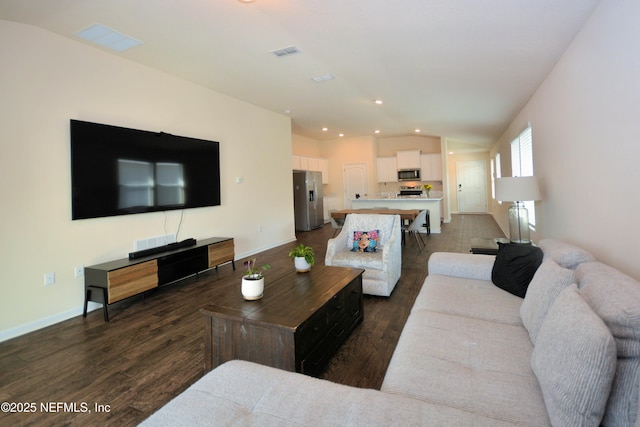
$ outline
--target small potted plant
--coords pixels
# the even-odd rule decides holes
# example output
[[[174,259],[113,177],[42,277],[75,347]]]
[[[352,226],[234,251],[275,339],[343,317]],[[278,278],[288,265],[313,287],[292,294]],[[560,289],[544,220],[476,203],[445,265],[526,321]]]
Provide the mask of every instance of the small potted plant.
[[[262,298],[264,289],[264,278],[263,271],[270,269],[270,264],[264,264],[258,267],[256,265],[256,258],[253,258],[245,261],[246,273],[242,278],[242,286],[241,288],[242,294],[245,300],[257,300]]]
[[[308,272],[312,266],[315,262],[314,253],[312,248],[303,244],[300,244],[289,252],[289,256],[294,260],[296,271],[301,272]]]

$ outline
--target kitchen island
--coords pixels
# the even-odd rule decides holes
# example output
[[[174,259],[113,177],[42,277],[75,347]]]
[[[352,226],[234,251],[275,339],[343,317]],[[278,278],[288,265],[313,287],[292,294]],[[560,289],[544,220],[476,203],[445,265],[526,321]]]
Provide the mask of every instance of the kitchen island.
[[[394,209],[416,209],[420,210],[429,209],[430,213],[430,229],[432,233],[441,233],[441,207],[443,196],[435,197],[409,196],[387,197],[374,197],[362,197],[358,199],[352,199],[352,209],[369,209],[383,207]],[[422,232],[426,232],[426,228],[423,228]]]

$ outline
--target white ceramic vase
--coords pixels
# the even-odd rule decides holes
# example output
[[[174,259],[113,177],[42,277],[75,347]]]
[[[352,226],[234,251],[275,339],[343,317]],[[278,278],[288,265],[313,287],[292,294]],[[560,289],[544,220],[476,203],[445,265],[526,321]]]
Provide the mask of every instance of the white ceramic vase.
[[[307,272],[310,270],[311,266],[305,259],[304,257],[294,257],[294,264],[297,272]]]
[[[257,278],[253,278],[247,275],[242,277],[242,283],[241,290],[244,300],[257,300],[263,297],[264,287],[264,277]]]

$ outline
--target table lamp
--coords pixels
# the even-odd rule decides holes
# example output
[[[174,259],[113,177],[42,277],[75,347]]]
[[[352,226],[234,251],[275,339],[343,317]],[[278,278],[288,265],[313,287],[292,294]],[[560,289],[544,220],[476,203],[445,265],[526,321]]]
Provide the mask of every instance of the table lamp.
[[[495,182],[495,188],[496,200],[501,201],[511,201],[512,203],[509,209],[509,223],[510,239],[511,243],[527,244],[531,243],[530,236],[528,215],[528,211],[523,202],[530,201],[540,200],[540,195],[537,180],[534,176],[528,176],[524,177],[511,177],[497,178]]]

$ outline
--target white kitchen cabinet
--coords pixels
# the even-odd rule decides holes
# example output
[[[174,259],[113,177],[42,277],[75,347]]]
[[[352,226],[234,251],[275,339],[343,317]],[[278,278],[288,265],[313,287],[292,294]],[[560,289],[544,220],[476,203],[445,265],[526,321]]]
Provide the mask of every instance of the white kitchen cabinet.
[[[292,155],[292,170],[318,171],[322,172],[323,180],[323,184],[329,184],[329,174],[328,159],[294,155]]]
[[[377,182],[381,183],[384,182],[398,182],[397,175],[397,161],[396,157],[378,157],[377,160]]]
[[[307,157],[301,156],[300,159],[300,170],[310,171],[309,170],[309,158]]]
[[[301,163],[300,156],[294,155],[292,155],[292,169],[295,170],[301,170]]]
[[[319,163],[319,159],[317,158],[308,157],[308,169],[306,170],[313,171],[320,171]]]
[[[328,184],[329,182],[329,170],[328,159],[320,158],[318,164],[319,162],[319,171],[322,172],[322,178],[323,184]]]
[[[396,151],[397,165],[397,169],[421,169],[421,163],[420,150],[407,150],[405,151]]]
[[[435,153],[431,154],[423,154],[420,156],[421,162],[421,181],[442,181],[442,158],[440,153]]]

